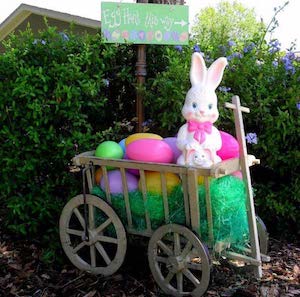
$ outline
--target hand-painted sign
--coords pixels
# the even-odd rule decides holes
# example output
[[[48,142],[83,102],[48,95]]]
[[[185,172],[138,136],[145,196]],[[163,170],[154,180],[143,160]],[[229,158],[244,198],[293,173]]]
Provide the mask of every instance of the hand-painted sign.
[[[184,45],[188,44],[189,33],[188,32],[188,6],[179,5],[143,4],[145,3],[134,4],[130,3],[102,2],[101,9],[101,27],[102,35],[108,43],[123,43],[146,44],[159,44],[180,45]]]

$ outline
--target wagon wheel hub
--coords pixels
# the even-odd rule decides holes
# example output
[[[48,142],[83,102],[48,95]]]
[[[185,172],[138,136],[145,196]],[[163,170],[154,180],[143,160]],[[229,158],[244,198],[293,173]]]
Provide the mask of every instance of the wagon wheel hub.
[[[168,267],[170,271],[174,272],[175,273],[183,271],[186,267],[186,261],[180,256],[176,257],[174,256],[170,256],[168,260],[170,266]]]
[[[98,241],[97,233],[94,228],[93,230],[88,229],[88,239],[90,240],[86,241],[86,245],[88,246],[92,246],[93,245]]]

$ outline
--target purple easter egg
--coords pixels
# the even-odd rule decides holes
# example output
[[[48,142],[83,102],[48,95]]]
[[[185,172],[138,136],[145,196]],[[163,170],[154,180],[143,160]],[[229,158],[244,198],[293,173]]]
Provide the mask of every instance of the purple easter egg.
[[[107,173],[108,174],[108,178],[110,190],[111,195],[112,194],[121,194],[123,193],[123,189],[122,178],[120,170],[112,170]],[[125,173],[127,182],[128,190],[129,192],[134,191],[138,189],[138,178],[130,173],[126,172]],[[101,180],[100,185],[101,189],[105,191],[105,186],[104,177],[102,177]]]
[[[130,173],[135,175],[136,176],[140,176],[140,173],[138,169],[129,168],[125,169]],[[126,152],[123,158],[125,160],[130,160],[127,155]]]
[[[163,141],[167,143],[169,145],[173,152],[173,163],[176,163],[178,158],[181,154],[182,153],[178,148],[176,144],[177,140],[177,138],[175,137],[166,137],[168,138],[164,138]]]

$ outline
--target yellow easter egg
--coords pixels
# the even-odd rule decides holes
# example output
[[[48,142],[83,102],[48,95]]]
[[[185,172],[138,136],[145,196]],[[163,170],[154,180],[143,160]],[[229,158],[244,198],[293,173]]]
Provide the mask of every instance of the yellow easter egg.
[[[200,176],[199,174],[198,179],[198,183],[199,185],[203,185],[204,183],[204,176]]]
[[[147,192],[152,193],[158,194],[162,194],[161,175],[159,172],[145,171],[145,180],[146,184]],[[167,192],[168,196],[171,193],[175,186],[176,186],[180,183],[180,179],[179,176],[173,173],[165,173]],[[142,185],[141,180],[140,178],[139,185],[139,190],[142,191]]]
[[[204,180],[204,176],[200,176],[199,174],[198,179],[198,185],[204,185],[205,181]],[[208,177],[209,181],[210,181],[213,179],[210,177]]]
[[[160,135],[152,133],[136,133],[131,135],[126,138],[125,143],[126,146],[130,144],[132,142],[136,140],[143,139],[154,139],[161,140],[163,139]]]

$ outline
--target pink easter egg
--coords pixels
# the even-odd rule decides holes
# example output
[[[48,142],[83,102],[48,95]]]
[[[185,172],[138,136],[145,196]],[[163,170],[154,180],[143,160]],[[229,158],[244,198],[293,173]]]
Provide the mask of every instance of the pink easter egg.
[[[162,140],[154,139],[139,139],[134,141],[127,146],[126,151],[127,155],[129,159],[134,160],[148,162],[167,163],[171,163],[173,159],[173,151],[167,143]]]
[[[123,193],[123,189],[122,178],[120,170],[112,170],[107,173],[108,175],[108,181],[111,195],[112,194],[121,194]],[[129,192],[134,191],[138,189],[138,178],[130,173],[127,172],[125,173],[127,182],[128,190]],[[100,185],[101,189],[105,191],[105,184],[104,177],[102,177],[100,183]]]
[[[242,180],[243,180],[243,176],[241,171],[236,171],[232,173],[232,176],[234,176]]]
[[[167,143],[169,145],[173,152],[173,163],[176,163],[178,159],[182,152],[178,149],[177,144],[176,146],[177,138],[175,137],[166,137],[168,138],[164,138],[163,141]]]
[[[219,131],[221,136],[222,144],[222,145],[221,149],[217,151],[217,155],[223,160],[225,160],[233,158],[238,158],[239,156],[239,144],[237,140],[230,134],[226,132],[222,131]]]

